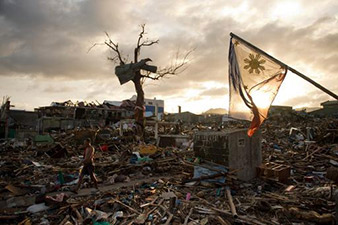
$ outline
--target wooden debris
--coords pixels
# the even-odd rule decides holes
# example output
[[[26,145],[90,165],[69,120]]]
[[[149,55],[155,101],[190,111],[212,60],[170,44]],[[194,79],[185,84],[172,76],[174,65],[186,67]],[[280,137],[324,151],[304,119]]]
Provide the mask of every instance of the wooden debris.
[[[233,202],[232,196],[230,190],[230,188],[228,187],[226,187],[226,196],[228,200],[230,207],[231,212],[234,218],[237,218],[238,216],[236,210],[236,208]]]

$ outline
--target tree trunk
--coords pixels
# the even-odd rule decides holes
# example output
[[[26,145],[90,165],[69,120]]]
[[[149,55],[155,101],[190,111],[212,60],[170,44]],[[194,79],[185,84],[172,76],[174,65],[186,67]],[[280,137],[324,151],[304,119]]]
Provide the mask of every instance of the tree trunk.
[[[137,128],[137,135],[142,139],[143,139],[144,131],[144,93],[143,88],[141,82],[141,76],[140,71],[138,71],[135,76],[133,80],[135,88],[135,90],[137,94],[136,104],[135,111],[135,117]]]

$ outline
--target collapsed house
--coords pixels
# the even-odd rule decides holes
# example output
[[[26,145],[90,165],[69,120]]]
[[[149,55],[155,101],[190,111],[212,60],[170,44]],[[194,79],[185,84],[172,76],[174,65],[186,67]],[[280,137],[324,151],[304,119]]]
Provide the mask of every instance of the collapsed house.
[[[7,137],[10,138],[17,138],[19,139],[30,138],[34,137],[37,133],[37,127],[38,115],[37,113],[32,111],[18,110],[9,110],[7,115],[7,119],[0,122],[0,138],[5,138],[5,135],[6,123],[7,125],[8,132]]]
[[[101,127],[110,125],[117,122],[122,119],[132,118],[134,113],[130,102],[123,104],[119,107],[113,106],[115,105],[105,104],[92,103],[80,102],[74,103],[70,101],[59,103],[53,102],[50,106],[40,107],[34,110],[39,114],[38,127],[40,132],[43,132],[53,130],[69,130],[73,129],[77,127],[90,127],[97,126]]]
[[[18,110],[10,110],[9,113],[9,132],[8,137],[11,138],[17,138],[19,139],[30,138],[34,137],[37,133],[37,125],[38,115],[37,113],[32,111]]]
[[[136,97],[135,95],[130,99],[119,101],[112,101],[106,100],[101,104],[97,102],[75,102],[70,101],[60,102],[54,102],[49,106],[40,107],[35,109],[38,114],[38,129],[40,133],[43,132],[53,130],[70,130],[79,127],[91,127],[95,126],[99,127],[110,126],[122,120],[133,119]],[[155,110],[160,121],[164,116],[164,101],[155,99],[145,99],[145,117],[151,117],[155,116]]]

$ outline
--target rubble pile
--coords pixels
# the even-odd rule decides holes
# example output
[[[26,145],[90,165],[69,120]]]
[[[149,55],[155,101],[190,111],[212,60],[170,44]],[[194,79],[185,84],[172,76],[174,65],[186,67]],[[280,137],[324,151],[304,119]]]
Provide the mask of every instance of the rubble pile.
[[[247,182],[237,179],[236,172],[194,156],[191,140],[184,148],[174,147],[157,147],[154,142],[142,144],[136,142],[132,132],[119,137],[119,132],[113,129],[85,129],[73,130],[61,133],[50,133],[27,141],[10,140],[0,143],[0,221],[4,224],[20,224],[24,225],[35,224],[94,224],[98,225],[119,224],[303,224],[333,224],[335,219],[335,204],[333,193],[337,183],[338,151],[338,120],[294,117],[286,121],[276,118],[269,118],[262,127],[262,141],[263,165],[257,169],[258,177]],[[95,149],[95,170],[99,183],[99,191],[91,187],[90,180],[86,180],[78,193],[72,192],[79,178],[79,163],[83,156],[83,139],[92,138]],[[206,130],[211,128],[199,126],[182,129],[182,133],[192,135],[197,130]],[[225,127],[230,128],[246,127],[245,123],[231,122]]]

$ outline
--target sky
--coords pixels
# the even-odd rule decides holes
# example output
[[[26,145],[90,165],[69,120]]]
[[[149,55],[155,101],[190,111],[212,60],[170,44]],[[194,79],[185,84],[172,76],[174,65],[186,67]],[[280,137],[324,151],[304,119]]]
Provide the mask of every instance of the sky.
[[[338,0],[287,0],[269,1],[257,0],[237,1],[173,0],[169,1],[147,0],[102,0],[98,1],[82,0],[0,0],[0,96],[10,96],[12,104],[18,109],[32,110],[37,107],[49,105],[54,101],[96,101],[129,99],[135,93],[132,81],[121,86],[114,72],[115,64],[106,58],[114,56],[106,46],[100,45],[87,52],[94,43],[103,43],[106,39],[104,32],[108,32],[112,40],[118,43],[124,57],[132,59],[141,24],[146,24],[146,36],[150,39],[160,39],[158,44],[141,49],[140,58],[151,58],[154,65],[162,68],[172,63],[178,50],[182,54],[195,48],[190,56],[187,68],[180,74],[158,81],[148,81],[144,84],[145,98],[165,99],[165,112],[177,112],[178,105],[182,105],[182,111],[200,113],[212,108],[228,108],[228,61],[229,33],[232,32],[260,48],[338,94]],[[321,102],[334,99],[292,73],[288,73],[274,102],[277,105],[287,105],[295,107],[318,107]]]

